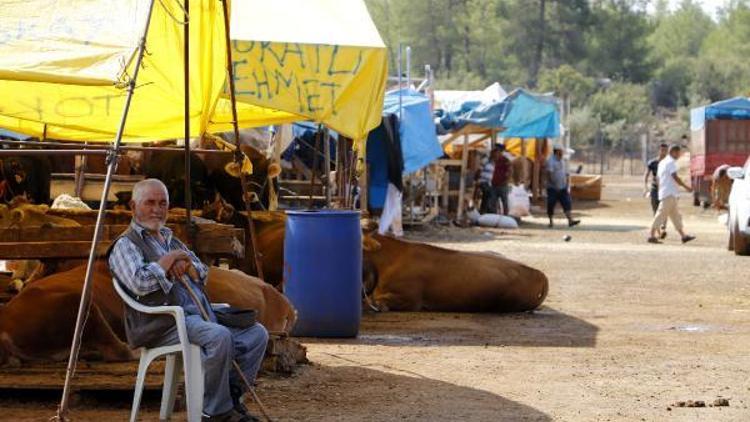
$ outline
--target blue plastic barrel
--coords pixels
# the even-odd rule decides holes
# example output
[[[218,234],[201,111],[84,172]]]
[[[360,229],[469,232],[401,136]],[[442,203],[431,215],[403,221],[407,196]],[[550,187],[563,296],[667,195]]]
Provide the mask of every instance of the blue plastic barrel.
[[[360,217],[359,211],[333,210],[314,210],[310,211],[288,211],[284,244],[284,292],[298,311],[298,319],[291,335],[315,337],[352,337],[358,334],[361,316],[362,256]]]

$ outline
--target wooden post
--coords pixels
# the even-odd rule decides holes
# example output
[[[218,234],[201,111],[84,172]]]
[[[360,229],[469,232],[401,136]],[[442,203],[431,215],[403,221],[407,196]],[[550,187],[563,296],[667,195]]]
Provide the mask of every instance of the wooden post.
[[[85,173],[87,165],[87,155],[76,155],[74,158],[75,167],[74,168],[74,197],[81,197],[85,183]]]
[[[464,133],[464,139],[461,160],[460,182],[457,213],[456,219],[459,224],[461,223],[463,218],[464,204],[463,205],[464,200],[466,184],[467,161],[468,159],[468,145],[469,137],[468,133]]]
[[[525,189],[528,180],[526,178],[528,173],[527,168],[528,165],[527,160],[526,147],[524,138],[520,138],[520,142],[522,162],[522,173],[521,182]]]
[[[359,178],[360,198],[360,207],[361,215],[364,216],[368,214],[368,209],[369,205],[368,200],[369,172],[369,167],[367,163],[367,151],[366,140],[361,143],[361,150],[357,152],[357,155],[362,155],[353,162],[355,163],[359,163],[361,159],[362,167],[362,173]],[[359,144],[356,140],[353,144]],[[351,206],[354,208],[354,201]],[[354,164],[355,168],[358,164]]]
[[[534,138],[534,155],[535,153],[534,161],[532,179],[532,197],[535,201],[539,198],[540,194],[540,183],[541,167],[540,163],[541,157],[541,143],[539,138]]]
[[[328,130],[326,127],[324,130],[323,143],[324,141],[324,163],[325,179],[326,183],[325,188],[325,207],[330,209],[332,196],[331,187],[331,161],[330,140],[328,134]]]
[[[354,143],[353,140],[349,143],[351,146],[351,148],[347,147],[347,169],[346,182],[345,201],[347,209],[355,209],[355,206],[353,196],[353,186],[352,182],[354,178],[355,173],[358,154],[353,147]]]
[[[281,165],[280,160],[283,135],[282,131],[291,130],[285,125],[277,126],[275,133],[270,135],[273,143],[272,154],[272,162]],[[269,210],[274,211],[278,209],[278,194],[275,189],[273,183],[273,181],[270,177],[267,182],[269,187]],[[276,179],[280,181],[281,175]]]
[[[449,214],[449,198],[450,194],[449,183],[450,181],[449,174],[445,166],[443,166],[444,172],[443,172],[442,195],[442,206],[445,211],[446,218]]]

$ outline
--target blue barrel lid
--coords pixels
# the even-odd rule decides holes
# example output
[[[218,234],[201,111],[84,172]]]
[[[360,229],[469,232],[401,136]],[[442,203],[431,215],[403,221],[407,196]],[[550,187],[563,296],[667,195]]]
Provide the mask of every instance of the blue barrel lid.
[[[287,215],[291,216],[314,217],[320,217],[343,216],[360,216],[361,212],[357,210],[346,210],[324,209],[319,210],[289,210],[285,211]]]

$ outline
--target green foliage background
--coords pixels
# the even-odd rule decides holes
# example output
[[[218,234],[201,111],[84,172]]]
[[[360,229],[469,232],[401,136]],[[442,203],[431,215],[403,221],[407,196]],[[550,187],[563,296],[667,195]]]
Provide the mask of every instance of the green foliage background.
[[[366,0],[369,10],[390,51],[391,69],[395,69],[399,43],[412,47],[413,72],[421,74],[421,66],[429,63],[435,72],[437,89],[481,89],[496,81],[508,88],[520,86],[543,92],[553,91],[561,98],[569,99],[572,107],[569,122],[573,146],[592,145],[600,132],[607,145],[615,147],[635,140],[647,128],[661,138],[677,138],[688,130],[688,108],[739,95],[748,95],[750,88],[750,0],[729,0],[715,21],[693,0],[683,0],[676,9],[670,11],[665,0],[650,0],[653,7],[647,10],[648,0]]]

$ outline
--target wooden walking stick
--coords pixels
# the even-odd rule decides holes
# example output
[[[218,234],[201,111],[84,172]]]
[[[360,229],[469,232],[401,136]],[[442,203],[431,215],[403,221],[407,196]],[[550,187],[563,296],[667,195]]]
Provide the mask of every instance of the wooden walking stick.
[[[269,415],[267,408],[263,404],[256,392],[254,387],[245,376],[236,360],[232,360],[233,367],[237,372],[238,374],[260,409],[265,419],[269,422],[273,422],[273,419]],[[198,309],[202,318],[206,321],[210,321],[209,315],[189,283],[183,274],[183,276],[179,278],[180,283],[185,287],[191,299]],[[189,268],[188,273],[193,279],[198,279],[195,268],[191,266]]]

